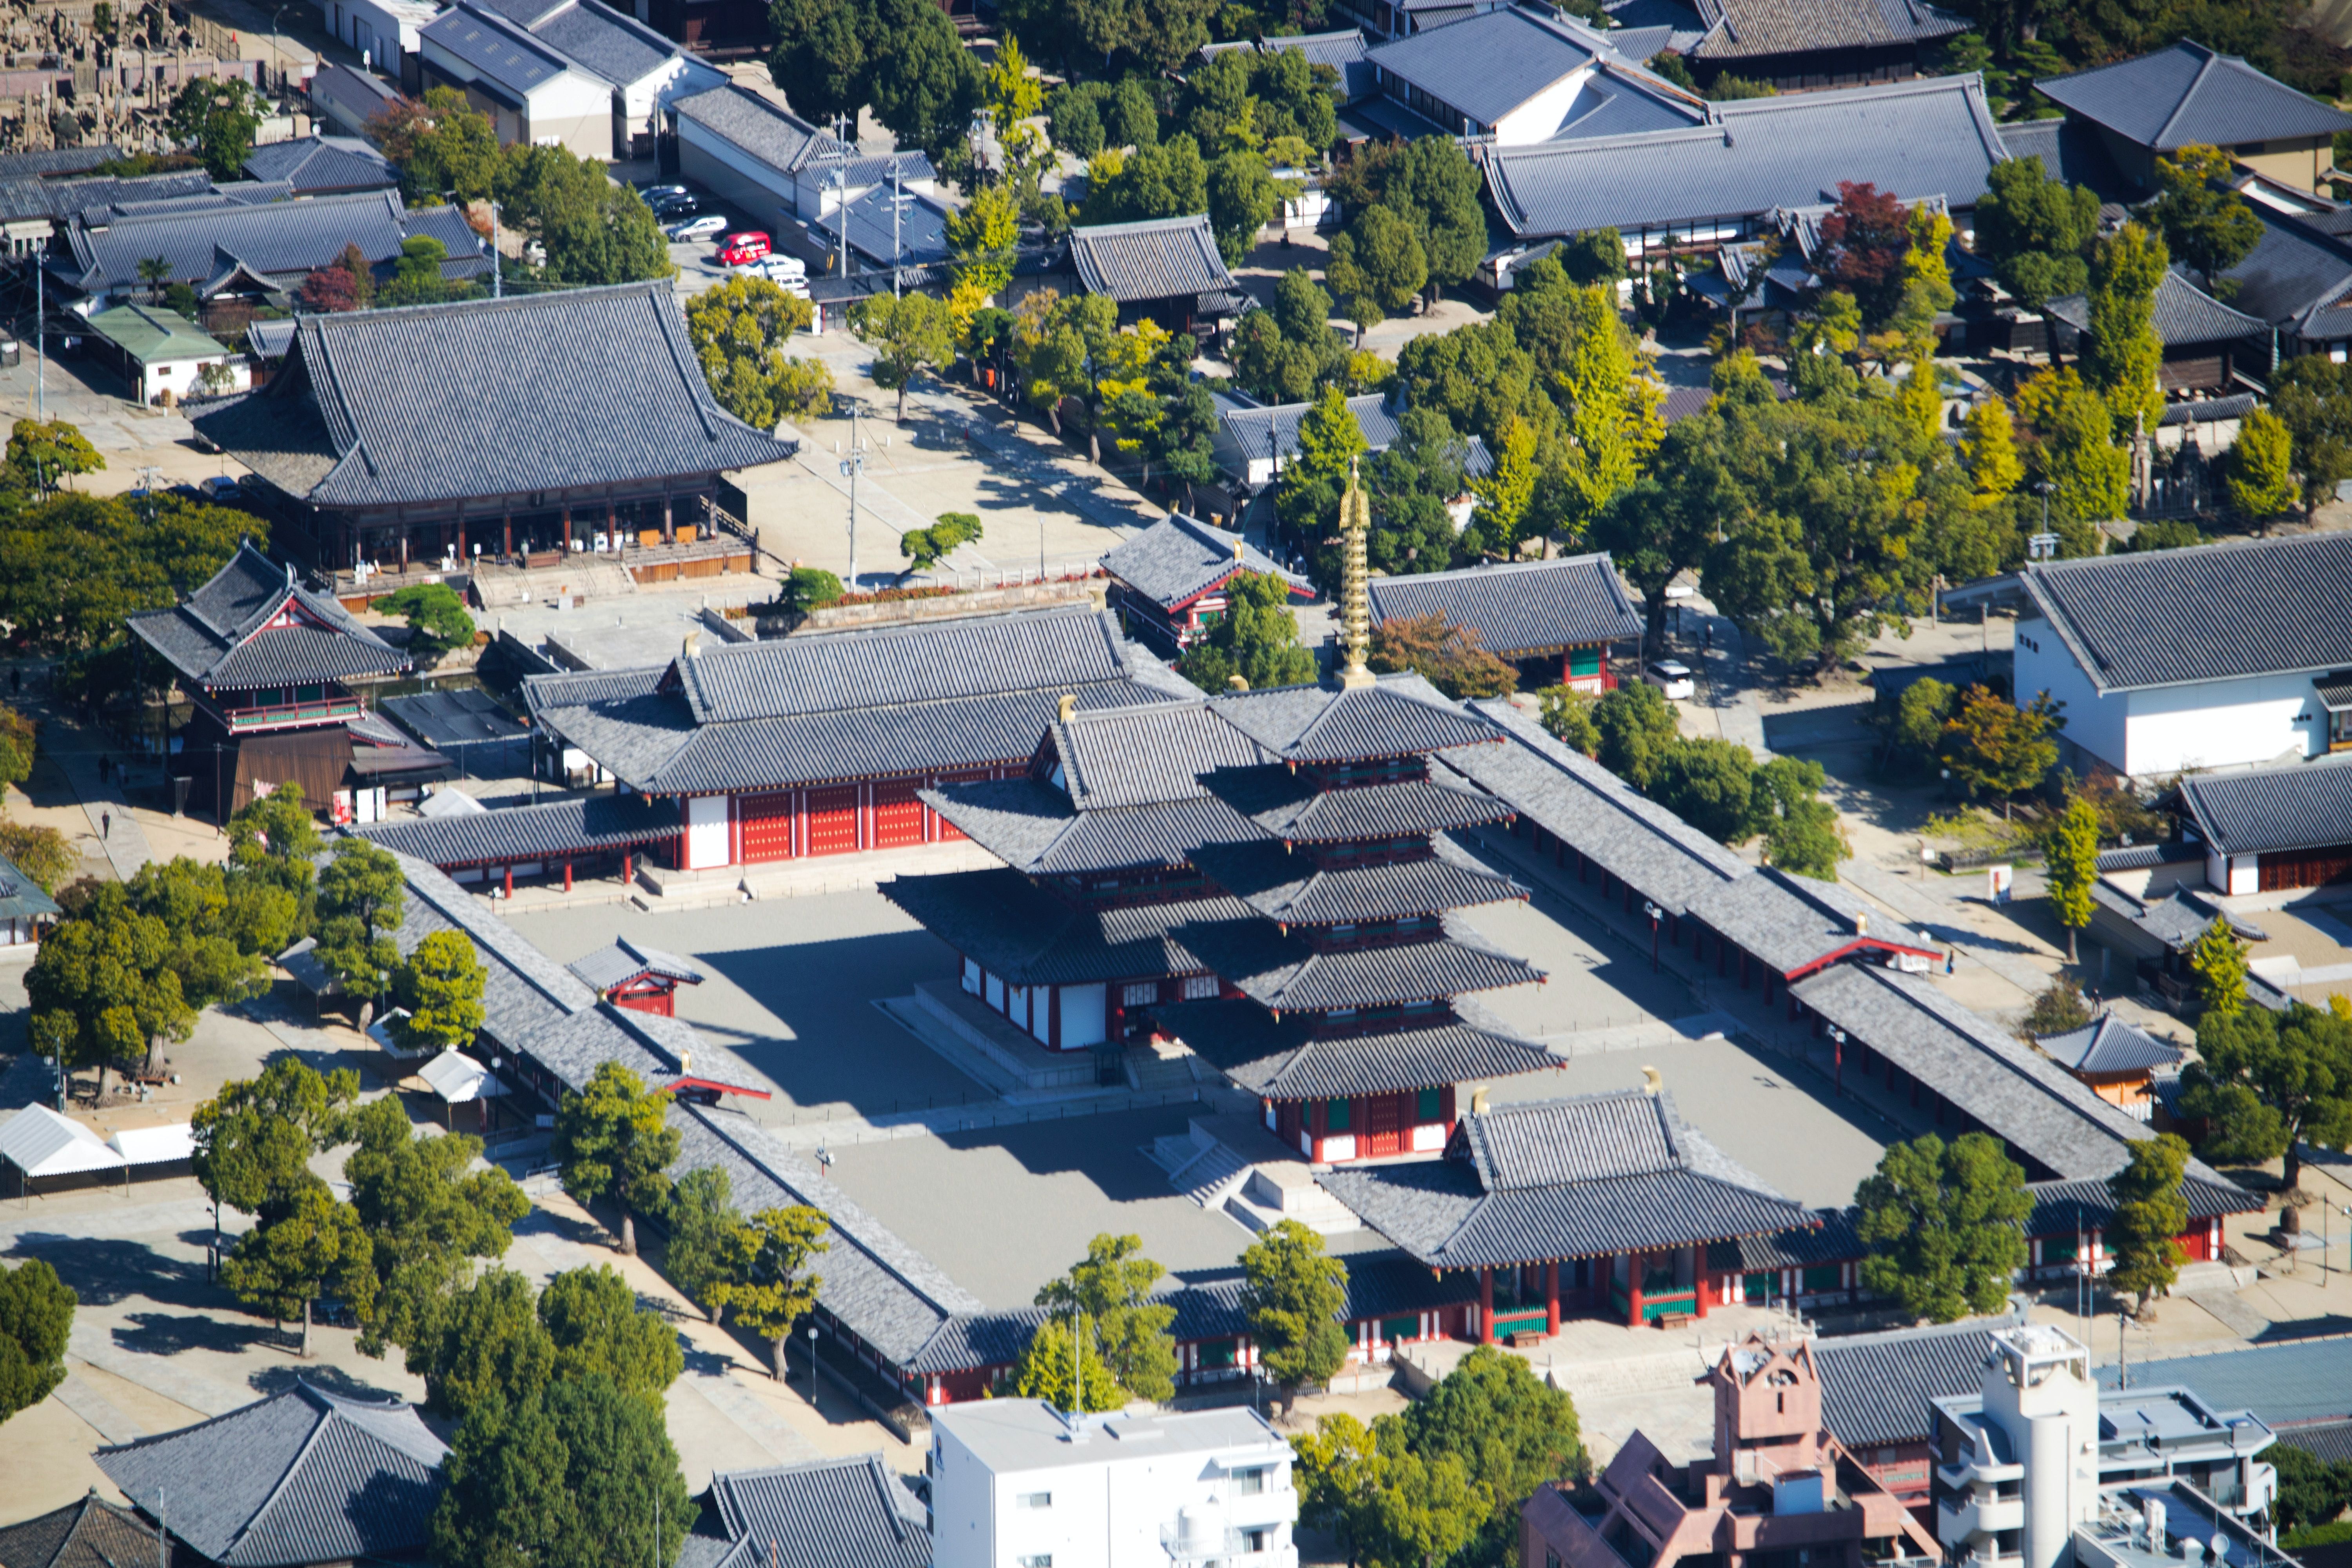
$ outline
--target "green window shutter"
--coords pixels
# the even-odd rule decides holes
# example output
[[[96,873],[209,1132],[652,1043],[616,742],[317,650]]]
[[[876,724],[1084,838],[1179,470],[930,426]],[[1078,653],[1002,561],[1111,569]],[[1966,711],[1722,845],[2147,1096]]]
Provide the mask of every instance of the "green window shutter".
[[[1442,1121],[1444,1091],[1438,1088],[1425,1088],[1419,1090],[1416,1097],[1416,1120],[1420,1124]]]
[[[1327,1131],[1333,1133],[1346,1132],[1350,1127],[1350,1100],[1342,1097],[1329,1099],[1327,1103]]]
[[[1568,657],[1568,670],[1570,677],[1593,677],[1601,674],[1602,650],[1598,647],[1570,648]]]

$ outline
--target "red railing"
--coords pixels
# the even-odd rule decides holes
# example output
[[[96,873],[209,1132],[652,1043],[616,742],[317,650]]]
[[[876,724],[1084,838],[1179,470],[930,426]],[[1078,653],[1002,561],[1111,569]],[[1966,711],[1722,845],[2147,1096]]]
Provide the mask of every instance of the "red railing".
[[[347,695],[310,700],[222,710],[231,732],[243,732],[289,725],[319,722],[361,716],[365,712],[364,702],[355,696]]]

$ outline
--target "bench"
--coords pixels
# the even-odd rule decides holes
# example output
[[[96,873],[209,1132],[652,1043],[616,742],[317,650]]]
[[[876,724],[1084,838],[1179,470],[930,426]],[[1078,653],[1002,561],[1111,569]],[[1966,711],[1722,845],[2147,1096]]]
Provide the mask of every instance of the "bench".
[[[1541,1329],[1523,1329],[1512,1331],[1507,1337],[1507,1342],[1513,1350],[1542,1345],[1550,1336]]]
[[[1661,1330],[1675,1330],[1686,1325],[1695,1321],[1695,1313],[1675,1311],[1658,1314],[1654,1321]]]

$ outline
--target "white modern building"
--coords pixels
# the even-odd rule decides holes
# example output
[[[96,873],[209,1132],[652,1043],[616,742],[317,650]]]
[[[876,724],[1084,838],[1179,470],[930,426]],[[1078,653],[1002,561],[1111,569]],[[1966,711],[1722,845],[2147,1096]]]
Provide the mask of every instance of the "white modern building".
[[[614,157],[615,89],[607,79],[580,66],[555,47],[539,40],[527,28],[489,7],[460,3],[424,27],[419,34],[423,86],[452,86],[491,119],[501,144],[559,145],[581,157],[606,161]]]
[[[934,1408],[930,1465],[933,1568],[1127,1568],[1145,1564],[1223,1564],[1227,1568],[1296,1568],[1293,1531],[1298,1510],[1288,1444],[1260,1415],[1244,1408],[1164,1414],[1144,1405],[1118,1414],[1071,1418],[1036,1399],[997,1399]]]
[[[2328,533],[2036,563],[2020,574],[2022,600],[2015,634],[2014,686],[2020,703],[2045,691],[2063,705],[2063,736],[2078,773],[2098,764],[2134,779],[2299,760],[2352,747],[2352,618],[2341,610],[2352,575],[2352,533]]]
[[[1936,1465],[1932,1481],[1936,1533],[1955,1558],[1979,1568],[2071,1568],[2074,1530],[2097,1517],[2100,1488],[2100,1408],[2089,1350],[2066,1331],[2047,1324],[2002,1328],[1992,1332],[1980,1394],[1936,1401]]]

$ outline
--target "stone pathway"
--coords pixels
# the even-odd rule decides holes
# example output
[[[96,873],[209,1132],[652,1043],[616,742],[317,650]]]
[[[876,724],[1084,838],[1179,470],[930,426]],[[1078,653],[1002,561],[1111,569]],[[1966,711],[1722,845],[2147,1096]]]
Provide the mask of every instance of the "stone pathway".
[[[128,1351],[115,1343],[109,1331],[78,1321],[69,1333],[68,1351],[70,1356],[167,1397],[206,1416],[218,1416],[253,1403],[256,1395],[250,1388],[238,1388],[185,1370],[169,1357]]]
[[[97,838],[118,879],[127,881],[153,857],[151,844],[125,797],[119,770],[101,781],[98,766],[102,756],[123,760],[119,749],[90,736],[74,722],[52,713],[44,716],[41,752],[56,763],[84,808],[92,836]]]
[[[70,1372],[53,1392],[58,1401],[95,1429],[110,1444],[124,1444],[148,1435],[145,1428],[122,1413],[114,1404],[79,1375]]]

